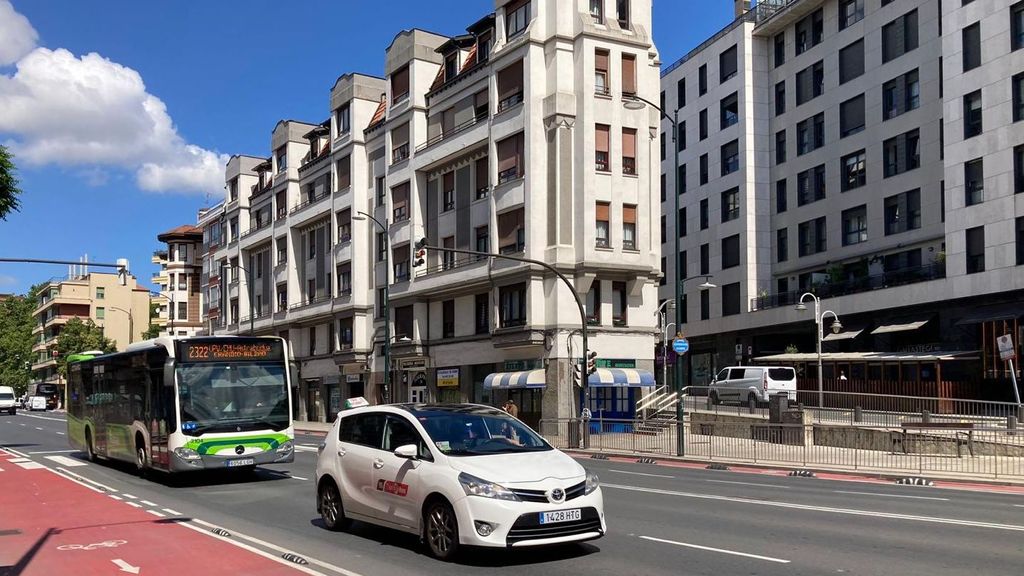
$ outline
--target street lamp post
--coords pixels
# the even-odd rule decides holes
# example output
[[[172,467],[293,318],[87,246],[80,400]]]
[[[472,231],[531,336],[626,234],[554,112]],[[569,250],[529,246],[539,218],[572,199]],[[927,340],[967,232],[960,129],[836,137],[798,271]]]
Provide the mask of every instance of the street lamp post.
[[[384,256],[385,276],[382,310],[384,321],[384,337],[383,350],[385,365],[383,388],[384,403],[391,403],[390,393],[391,359],[389,305],[389,286],[390,282],[389,255],[389,243],[387,219],[383,223],[368,213],[359,210],[352,219],[361,220],[371,219],[378,227],[382,233],[383,243],[381,247]]]
[[[674,300],[665,300],[658,308],[655,313],[659,320],[659,325],[662,329],[663,360],[662,381],[662,386],[667,386],[667,330],[669,325],[676,325],[676,323],[667,323],[667,318],[666,307],[671,307],[675,305]]]
[[[107,309],[115,311],[119,311],[127,314],[129,322],[129,328],[128,343],[129,345],[133,343],[133,315],[131,311],[122,309],[118,307],[108,306]]]
[[[688,369],[683,369],[683,361],[689,362],[690,354],[684,354],[682,358],[677,359],[676,364],[675,372],[678,376],[679,386],[677,390],[676,414],[679,428],[677,439],[677,452],[680,456],[684,455],[685,448],[684,427],[684,421],[685,411],[683,395],[683,390],[687,387]],[[702,292],[716,287],[716,285],[710,282],[712,275],[698,275],[682,279],[678,283],[677,290],[682,294],[684,286],[687,281],[702,278],[705,280],[698,287]],[[677,327],[678,335],[682,336],[681,325],[681,310],[677,309]]]
[[[245,268],[238,264],[229,264],[226,268],[237,268],[243,271],[246,276],[247,289],[249,308],[250,330],[250,335],[254,335],[254,322],[255,316],[253,294],[253,286],[250,272]],[[173,314],[173,310],[170,312]]]
[[[816,345],[817,363],[819,408],[824,408],[823,397],[823,381],[822,354],[821,350],[823,337],[823,323],[825,316],[830,314],[834,319],[831,329],[833,333],[838,333],[842,329],[842,325],[836,313],[830,310],[821,311],[821,302],[820,298],[810,292],[802,294],[795,310],[802,311],[808,309],[804,303],[806,298],[809,297],[814,300],[814,319],[816,326]]]

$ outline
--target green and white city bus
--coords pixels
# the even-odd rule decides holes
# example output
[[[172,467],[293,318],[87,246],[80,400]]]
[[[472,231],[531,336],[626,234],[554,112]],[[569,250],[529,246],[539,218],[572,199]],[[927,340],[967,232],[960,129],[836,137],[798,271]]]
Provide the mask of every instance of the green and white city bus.
[[[90,460],[100,457],[134,462],[139,470],[153,469],[170,472],[223,469],[250,470],[261,464],[293,462],[294,452],[290,384],[293,373],[288,360],[287,343],[279,337],[163,337],[130,345],[125,352],[106,354],[90,352],[69,357],[68,436],[71,445],[86,452]]]

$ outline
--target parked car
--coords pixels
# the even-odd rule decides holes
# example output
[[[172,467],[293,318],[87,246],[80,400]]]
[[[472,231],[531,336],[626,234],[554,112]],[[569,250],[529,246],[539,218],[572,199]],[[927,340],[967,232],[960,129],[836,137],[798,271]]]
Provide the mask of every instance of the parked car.
[[[0,413],[5,411],[12,415],[16,415],[17,403],[15,397],[14,389],[9,386],[0,386]]]
[[[317,509],[326,528],[341,531],[354,519],[421,536],[434,558],[449,560],[464,546],[511,547],[564,544],[600,538],[606,531],[602,492],[596,475],[589,473],[576,460],[554,448],[522,422],[496,408],[466,404],[405,404],[356,408],[343,411],[320,446],[316,467]]]
[[[43,396],[30,396],[27,409],[31,411],[39,410],[44,411],[47,409],[47,398]]]
[[[737,366],[722,369],[712,382],[708,395],[714,405],[726,401],[733,401],[755,407],[760,403],[766,403],[771,395],[785,392],[791,400],[796,400],[797,383],[795,369],[791,367],[763,366]]]

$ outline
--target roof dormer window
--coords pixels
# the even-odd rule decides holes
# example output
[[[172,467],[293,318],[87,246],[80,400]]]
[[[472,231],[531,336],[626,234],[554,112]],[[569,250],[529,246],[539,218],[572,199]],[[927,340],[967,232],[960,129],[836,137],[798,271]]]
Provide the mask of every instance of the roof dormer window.
[[[458,62],[458,53],[457,51],[445,57],[444,68],[445,72],[444,73],[445,81],[449,81],[456,77],[459,71]]]
[[[477,42],[477,62],[481,62],[486,61],[489,57],[491,42],[491,36],[490,32],[479,35]]]

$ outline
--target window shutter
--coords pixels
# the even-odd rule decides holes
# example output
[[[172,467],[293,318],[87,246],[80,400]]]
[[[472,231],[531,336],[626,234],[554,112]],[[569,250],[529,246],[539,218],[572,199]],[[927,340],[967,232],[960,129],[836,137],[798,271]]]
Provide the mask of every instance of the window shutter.
[[[635,62],[635,57],[632,55],[623,54],[621,63],[622,69],[622,92],[626,94],[636,94]]]
[[[598,124],[595,128],[595,148],[597,152],[609,152],[609,133],[610,127],[607,125]]]
[[[498,172],[501,173],[516,166],[517,152],[517,146],[516,137],[511,137],[502,141],[497,144],[498,165]]]
[[[595,52],[595,70],[607,72],[609,63],[609,54],[607,51],[599,50]]]
[[[622,155],[626,158],[636,158],[636,129],[623,128],[622,137],[622,149],[623,147]]]
[[[407,182],[393,188],[392,189],[392,197],[393,211],[397,212],[401,208],[407,208],[408,206],[410,184]]]
[[[610,204],[605,202],[598,202],[596,205],[596,221],[610,221]]]
[[[623,205],[623,224],[636,224],[636,205]]]

